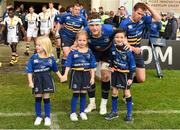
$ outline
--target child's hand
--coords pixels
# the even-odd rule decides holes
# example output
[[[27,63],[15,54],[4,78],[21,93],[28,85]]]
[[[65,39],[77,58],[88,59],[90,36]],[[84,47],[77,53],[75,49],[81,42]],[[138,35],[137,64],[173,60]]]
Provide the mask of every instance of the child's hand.
[[[132,50],[135,54],[140,54],[142,50],[140,49],[142,48],[137,47],[133,47]]]
[[[78,49],[77,46],[76,40],[74,43],[70,48],[72,50],[77,50]]]
[[[90,79],[90,83],[92,86],[95,82],[95,79],[93,78]]]
[[[65,75],[63,75],[60,80],[62,81],[60,82],[64,82],[67,81],[67,76]]]
[[[127,82],[127,85],[131,85],[132,84],[132,80],[130,78]]]
[[[34,88],[34,83],[32,82],[30,82],[29,85],[30,88]]]

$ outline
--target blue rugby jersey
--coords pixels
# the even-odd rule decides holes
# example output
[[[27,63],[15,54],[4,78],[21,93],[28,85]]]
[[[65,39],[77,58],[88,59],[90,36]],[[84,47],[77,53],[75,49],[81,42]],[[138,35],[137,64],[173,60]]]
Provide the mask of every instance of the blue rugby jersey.
[[[149,34],[150,32],[149,36],[152,37],[159,37],[159,32],[162,26],[162,23],[160,22],[152,22],[151,27],[150,25],[150,30]]]
[[[91,32],[89,28],[87,27],[86,26],[85,30],[88,34],[89,39],[88,40],[88,44],[92,51],[103,51],[109,49],[111,46],[111,42],[113,38],[113,34],[114,30],[112,25],[104,24],[103,23],[101,30],[101,37],[97,38],[95,38],[93,37]]]
[[[77,33],[78,32],[83,28],[81,27],[86,27],[87,25],[87,20],[83,17],[79,15],[80,16],[72,16],[72,14],[70,13],[66,13],[61,16],[61,20],[58,22],[64,26],[61,30],[61,34],[71,38],[75,38],[75,37]]]
[[[74,50],[70,52],[65,63],[65,66],[68,67],[76,69],[80,68],[87,69],[96,68],[96,61],[94,56],[91,50],[89,48],[87,53],[82,53],[77,50]]]
[[[59,14],[61,13],[56,14],[54,20],[54,22],[59,23],[61,22],[61,17],[66,14],[68,13],[66,12],[62,12],[64,13]]]
[[[54,22],[57,23],[61,21],[61,15],[63,14],[59,14],[59,13],[55,15]]]
[[[117,49],[115,43],[114,45],[114,41],[111,49],[111,56],[112,54],[111,60],[110,67],[114,69],[116,71],[118,71],[124,73],[130,73],[130,74],[132,78],[132,73],[134,73],[136,68],[135,60],[133,55],[131,51],[127,50],[126,52],[126,50],[122,50],[122,51]]]
[[[127,18],[120,23],[119,28],[122,28],[127,34],[128,41],[130,45],[140,47],[141,38],[142,38],[143,31],[146,25],[151,24],[152,20],[152,17],[150,16],[143,16],[141,20],[138,22],[134,23],[130,18],[130,17]]]
[[[31,58],[30,58],[26,67],[26,72],[29,73],[45,72],[53,70],[51,71],[56,72],[58,71],[58,67],[56,63],[55,58],[52,56],[48,58],[40,58],[38,54],[34,54],[34,56],[33,54]]]
[[[86,10],[83,8],[81,8],[80,11],[80,15],[84,17],[85,18],[86,18],[86,14],[87,14]]]

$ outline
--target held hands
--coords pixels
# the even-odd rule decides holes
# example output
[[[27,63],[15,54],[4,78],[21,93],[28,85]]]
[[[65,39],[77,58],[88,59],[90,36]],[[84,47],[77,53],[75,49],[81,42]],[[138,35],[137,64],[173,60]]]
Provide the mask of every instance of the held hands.
[[[65,75],[63,75],[60,79],[61,82],[63,82],[67,81],[67,76]]]

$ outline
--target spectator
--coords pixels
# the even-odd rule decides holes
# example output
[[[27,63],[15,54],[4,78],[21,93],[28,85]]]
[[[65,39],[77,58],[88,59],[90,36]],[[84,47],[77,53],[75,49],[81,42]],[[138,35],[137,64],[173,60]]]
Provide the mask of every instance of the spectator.
[[[162,16],[161,20],[162,26],[160,32],[160,37],[165,38],[165,29],[167,25],[168,21],[167,19],[167,15],[165,13],[161,13],[161,18]]]
[[[114,26],[115,24],[113,22],[114,13],[115,12],[111,11],[109,13],[109,18],[105,19],[104,24],[110,24]]]
[[[103,8],[101,5],[99,8],[99,14],[101,17],[104,13]]]
[[[91,11],[91,13],[96,13],[97,12],[96,8],[93,8]]]
[[[105,20],[105,19],[109,18],[109,12],[107,10],[102,16],[101,14],[101,19],[103,25]]]
[[[178,27],[178,23],[176,18],[174,16],[174,12],[168,12],[167,14],[168,22],[166,26],[165,32],[167,33],[165,35],[166,39],[171,40],[176,40],[177,31]]]
[[[122,7],[118,8],[118,11],[116,15],[114,16],[113,21],[115,23],[115,27],[119,27],[119,25],[126,17],[126,8],[124,6],[120,6]]]

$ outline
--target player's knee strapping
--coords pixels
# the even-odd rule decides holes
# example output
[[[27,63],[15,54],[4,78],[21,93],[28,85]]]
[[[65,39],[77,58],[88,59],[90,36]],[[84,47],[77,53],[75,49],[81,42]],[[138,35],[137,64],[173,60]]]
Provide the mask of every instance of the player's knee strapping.
[[[80,93],[73,93],[73,95],[71,101],[71,111],[72,113],[76,112],[76,105],[78,100],[79,94]]]
[[[80,93],[80,112],[84,112],[86,104],[86,93]]]
[[[44,103],[44,105],[45,117],[49,117],[50,119],[50,110],[51,112],[50,105],[50,98],[45,98],[47,99],[43,99]]]
[[[94,83],[92,86],[91,84],[91,88],[88,90],[88,94],[89,98],[94,98],[95,96],[96,85]]]
[[[35,109],[36,115],[37,117],[41,117],[42,116],[41,113],[41,107],[42,97],[35,97]]]
[[[107,99],[108,99],[109,92],[110,88],[110,81],[106,82],[103,82],[102,80],[101,84],[102,94],[102,98]]]

